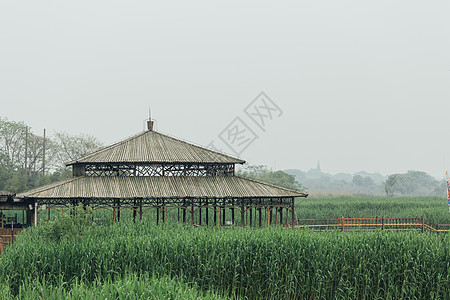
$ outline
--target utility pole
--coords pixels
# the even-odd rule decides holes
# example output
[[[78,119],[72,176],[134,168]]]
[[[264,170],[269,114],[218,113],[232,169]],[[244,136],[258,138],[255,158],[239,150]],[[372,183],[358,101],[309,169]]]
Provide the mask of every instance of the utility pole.
[[[28,125],[26,128],[25,145],[25,165],[24,167],[25,173],[26,187],[28,184],[28,163],[27,159],[28,145]]]
[[[46,137],[46,131],[44,128],[43,143],[43,155],[42,172],[43,177],[45,174],[45,159]]]

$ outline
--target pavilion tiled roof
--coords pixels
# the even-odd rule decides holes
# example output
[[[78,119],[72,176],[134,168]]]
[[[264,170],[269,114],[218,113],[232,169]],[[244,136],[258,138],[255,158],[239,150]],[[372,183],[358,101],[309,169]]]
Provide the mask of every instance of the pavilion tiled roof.
[[[50,198],[67,199],[90,199],[94,198],[98,199],[151,198],[183,198],[187,197],[198,198],[248,198],[257,197],[261,198],[270,197],[304,197],[308,194],[236,176],[137,176],[135,177],[123,176],[108,177],[102,176],[100,177],[74,177],[42,187],[37,188],[17,195],[17,198],[27,198],[46,199]]]
[[[0,191],[0,196],[14,196],[15,194],[15,193],[7,191],[1,190]]]
[[[109,146],[73,161],[66,163],[67,166],[79,163],[114,163],[118,164],[123,163],[216,163],[243,164],[245,161],[186,142],[157,132],[152,130],[148,130],[132,137]]]

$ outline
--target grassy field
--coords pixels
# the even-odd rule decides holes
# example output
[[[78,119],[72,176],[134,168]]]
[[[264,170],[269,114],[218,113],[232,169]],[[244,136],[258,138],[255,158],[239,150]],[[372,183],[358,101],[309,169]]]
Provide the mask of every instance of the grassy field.
[[[349,217],[372,217],[401,218],[411,218],[424,216],[427,221],[440,224],[450,224],[450,214],[446,199],[434,197],[380,197],[358,196],[353,197],[345,196],[346,197],[326,198],[314,198],[314,197],[303,199],[297,198],[295,207],[296,217],[302,219]]]
[[[150,214],[141,222],[132,223],[131,215],[124,214],[121,223],[111,224],[109,213],[95,215],[101,221],[91,226],[93,220],[81,211],[48,223],[42,217],[38,227],[30,229],[20,235],[14,245],[4,251],[0,259],[0,299],[135,299],[139,298],[160,299],[450,299],[450,237],[446,235],[433,235],[416,232],[346,232],[332,231],[322,232],[274,227],[258,229],[234,227],[194,227],[178,224],[155,226]],[[444,198],[398,198],[338,197],[340,198],[296,199],[296,214],[298,218],[333,218],[342,216],[361,217],[401,217],[422,216],[435,222],[450,223],[448,208]]]
[[[0,260],[0,282],[2,299],[25,298],[72,297],[80,295],[98,295],[111,293],[113,299],[129,299],[128,294],[157,293],[151,289],[158,286],[161,280],[165,287],[163,293],[191,295],[200,299],[209,295],[234,298],[269,299],[448,299],[450,287],[450,237],[415,233],[361,232],[357,233],[317,232],[278,228],[253,229],[243,228],[197,228],[182,226],[156,227],[143,223],[122,222],[113,225],[103,226],[92,226],[79,235],[69,235],[57,240],[53,239],[42,230],[45,226],[25,232],[11,248],[7,249]],[[184,296],[175,296],[166,298],[183,299]],[[138,274],[144,274],[141,281]]]
[[[0,285],[0,299],[9,299],[81,299],[175,299],[198,300],[207,299],[216,300],[227,299],[210,292],[202,292],[195,288],[191,287],[175,278],[150,276],[147,274],[142,275],[127,275],[114,281],[99,279],[87,284],[86,282],[76,280],[69,284],[63,281],[50,284],[45,280],[28,280],[22,283],[16,292],[12,291],[8,283]]]

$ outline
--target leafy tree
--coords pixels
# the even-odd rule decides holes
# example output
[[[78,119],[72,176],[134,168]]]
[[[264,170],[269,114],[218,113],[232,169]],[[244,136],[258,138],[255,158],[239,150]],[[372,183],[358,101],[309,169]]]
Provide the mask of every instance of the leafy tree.
[[[70,135],[64,132],[55,132],[54,136],[54,140],[58,149],[58,161],[62,164],[66,162],[72,161],[76,159],[84,156],[97,150],[102,147],[102,143],[96,138],[90,135],[84,134],[74,135]]]
[[[420,196],[429,196],[434,194],[436,190],[440,185],[438,181],[431,176],[423,172],[411,170],[404,174],[393,174],[389,176],[384,184],[385,190],[387,196],[399,195]]]
[[[96,150],[102,145],[96,138],[83,134],[76,136],[72,136],[66,133],[61,132],[57,132],[53,138],[39,136],[32,133],[30,128],[25,123],[10,121],[5,118],[0,118],[0,189],[8,190],[14,192],[21,192],[25,190],[43,185],[69,177],[71,173],[64,165],[65,162],[70,161]]]
[[[1,159],[0,164],[9,172],[16,171],[23,166],[23,161],[25,149],[25,138],[28,128],[23,122],[19,122],[9,121],[5,118],[0,118],[0,155]]]
[[[261,165],[251,165],[245,167],[241,170],[237,172],[237,175],[247,178],[252,179],[287,188],[295,190],[303,191],[307,189],[295,180],[295,176],[286,173],[282,171],[278,171],[268,170],[267,166]]]
[[[397,181],[398,174],[392,174],[394,175],[389,175],[384,184],[385,192],[386,192],[386,196],[390,197],[393,196],[394,192],[394,187]]]

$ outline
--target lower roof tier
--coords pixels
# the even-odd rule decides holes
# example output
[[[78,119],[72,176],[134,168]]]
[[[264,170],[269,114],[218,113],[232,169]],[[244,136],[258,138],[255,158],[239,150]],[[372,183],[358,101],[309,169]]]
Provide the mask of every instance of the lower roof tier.
[[[136,177],[74,177],[58,182],[31,190],[17,195],[16,198],[55,199],[89,199],[93,198],[116,199],[145,198],[260,198],[307,197],[306,193],[296,191],[248,179],[236,176],[203,177],[195,176],[170,176],[166,177],[160,176]]]

